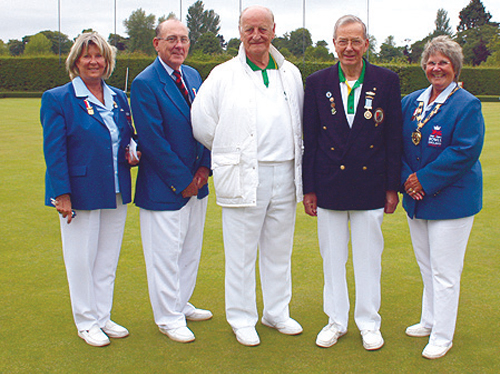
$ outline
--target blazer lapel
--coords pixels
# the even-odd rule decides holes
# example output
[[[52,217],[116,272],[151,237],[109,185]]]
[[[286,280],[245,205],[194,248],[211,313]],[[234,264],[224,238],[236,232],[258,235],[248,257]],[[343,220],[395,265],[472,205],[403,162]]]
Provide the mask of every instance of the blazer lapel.
[[[85,98],[80,97],[76,97],[76,99],[83,112],[86,112],[82,115],[91,117],[92,118],[97,121],[102,125],[106,127],[106,126],[103,120],[94,104],[89,101]]]
[[[155,62],[155,67],[160,81],[164,87],[164,91],[169,99],[173,104],[182,114],[189,122],[189,118],[190,109],[184,98],[172,78],[168,76],[167,72],[160,62],[157,59]]]

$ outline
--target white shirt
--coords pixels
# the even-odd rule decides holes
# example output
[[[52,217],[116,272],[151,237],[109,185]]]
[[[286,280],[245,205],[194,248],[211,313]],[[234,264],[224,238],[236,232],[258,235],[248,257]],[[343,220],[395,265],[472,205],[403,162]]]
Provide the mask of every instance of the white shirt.
[[[352,126],[356,112],[359,101],[361,95],[363,83],[357,88],[356,88],[354,92],[354,114],[348,114],[348,102],[347,104],[349,94],[348,93],[348,85],[344,82],[340,82],[340,88],[344,109],[346,118],[350,127],[352,128]],[[353,87],[356,81],[356,80],[352,81],[348,81],[349,87]]]
[[[431,110],[434,106],[434,104],[441,104],[445,102],[449,95],[457,85],[457,82],[452,82],[447,88],[443,90],[433,102],[429,106],[429,102],[432,91],[432,85],[428,87],[425,91],[424,90],[416,100],[424,103],[423,112],[423,117],[427,116],[427,112]]]

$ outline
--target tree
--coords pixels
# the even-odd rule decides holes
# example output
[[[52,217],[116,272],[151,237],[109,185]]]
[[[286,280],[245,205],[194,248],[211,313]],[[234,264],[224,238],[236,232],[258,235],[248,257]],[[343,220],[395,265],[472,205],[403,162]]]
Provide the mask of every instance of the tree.
[[[8,45],[9,51],[12,56],[18,56],[22,55],[24,51],[25,45],[23,42],[16,39],[11,39],[10,41],[9,39]]]
[[[52,54],[51,48],[52,44],[50,40],[42,33],[38,33],[37,35],[31,36],[29,41],[26,45],[24,50],[24,54],[29,56],[38,55],[45,55]]]
[[[108,37],[108,43],[116,47],[118,51],[123,51],[127,50],[128,45],[129,41],[129,38],[124,37],[118,34],[116,34],[110,33]]]
[[[188,13],[186,17],[188,30],[189,30],[189,36],[191,43],[191,50],[196,50],[195,45],[203,33],[211,32],[218,38],[222,48],[225,44],[223,36],[219,34],[220,28],[219,24],[220,22],[220,17],[212,10],[205,10],[203,2],[199,0],[188,8]]]
[[[437,12],[435,23],[435,29],[432,34],[432,38],[441,35],[447,35],[451,37],[453,34],[452,29],[450,25],[450,20],[448,16],[448,12],[442,8],[440,8]]]
[[[8,45],[3,42],[4,41],[0,39],[0,55],[7,55],[9,54],[9,50]]]
[[[480,0],[471,0],[467,6],[461,10],[459,14],[460,22],[457,28],[457,31],[460,32],[466,31],[487,24],[494,26],[498,26],[498,23],[490,22],[490,20],[492,17],[490,13],[486,11],[485,7]]]
[[[146,15],[146,13],[141,7],[131,13],[130,17],[124,21],[124,25],[129,36],[128,50],[131,52],[140,52],[150,55],[156,54],[153,46],[152,41],[155,35],[155,23],[156,17],[152,14]]]
[[[296,57],[303,56],[305,51],[308,47],[313,45],[311,34],[307,29],[302,28],[298,28],[290,33],[290,42],[288,48],[292,54],[296,56]]]
[[[222,53],[222,48],[220,44],[220,41],[214,33],[210,32],[205,32],[207,33],[202,34],[198,40],[195,46],[194,50],[199,50],[205,54],[218,54]]]
[[[480,65],[489,66],[500,66],[500,35],[496,34],[490,41],[487,46],[490,51],[492,52],[485,62]]]
[[[382,62],[390,62],[401,61],[404,57],[403,51],[404,47],[398,47],[395,45],[394,36],[390,35],[386,39],[380,46],[379,59]]]
[[[61,54],[68,54],[73,44],[66,34],[60,33],[57,31],[53,31],[48,30],[40,32],[50,40],[51,44],[51,51],[55,54],[59,54],[59,42],[60,44],[60,50]]]
[[[286,48],[289,52],[291,45],[290,39],[290,35],[289,33],[285,33],[282,37],[275,37],[272,43],[281,53],[284,48]]]

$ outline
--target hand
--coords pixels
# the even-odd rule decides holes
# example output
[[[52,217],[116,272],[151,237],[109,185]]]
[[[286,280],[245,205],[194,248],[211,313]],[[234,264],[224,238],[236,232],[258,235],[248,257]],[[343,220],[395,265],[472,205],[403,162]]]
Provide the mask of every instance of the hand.
[[[200,189],[205,185],[208,183],[208,179],[210,171],[207,167],[201,166],[197,171],[194,176],[193,180],[195,183],[197,188]]]
[[[305,213],[309,215],[314,217],[317,216],[317,197],[315,193],[307,193],[309,194],[305,194],[303,200],[303,204],[305,209]]]
[[[398,195],[396,191],[386,191],[386,200],[384,209],[384,213],[388,214],[392,214],[396,210],[399,200],[399,199]]]
[[[56,196],[55,202],[55,206],[57,210],[62,216],[64,218],[68,217],[67,218],[67,223],[70,224],[72,220],[73,216],[73,213],[71,201],[70,194],[64,194],[57,197]]]
[[[135,165],[139,164],[141,156],[142,155],[140,151],[136,151],[137,157],[131,152],[130,151],[128,147],[127,150],[125,153],[125,157],[128,162],[131,166],[135,166]]]
[[[183,199],[184,198],[189,198],[198,194],[198,188],[196,187],[196,183],[194,179],[193,180],[182,192]]]
[[[422,200],[425,195],[425,193],[422,186],[419,181],[417,176],[415,172],[408,177],[408,178],[404,185],[405,191],[407,194],[415,200]]]

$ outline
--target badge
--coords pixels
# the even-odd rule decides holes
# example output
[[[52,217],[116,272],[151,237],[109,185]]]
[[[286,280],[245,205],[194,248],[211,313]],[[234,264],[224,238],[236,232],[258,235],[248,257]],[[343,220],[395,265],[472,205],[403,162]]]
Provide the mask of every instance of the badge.
[[[88,100],[89,99],[85,99],[84,101],[87,111],[89,115],[94,115],[94,111],[92,106],[90,104]]]
[[[113,103],[115,109],[119,107],[118,106],[116,102],[114,100]]]
[[[379,124],[383,122],[384,118],[384,113],[383,109],[379,108],[375,111],[374,115],[374,119],[377,124]]]
[[[411,134],[412,141],[414,145],[418,145],[420,142],[422,138],[422,135],[418,128]]]
[[[364,114],[364,117],[368,120],[370,120],[372,117],[372,113],[368,110],[366,110]]]
[[[327,98],[331,98],[332,97],[332,93],[328,91],[327,93],[326,91],[326,96]]]

